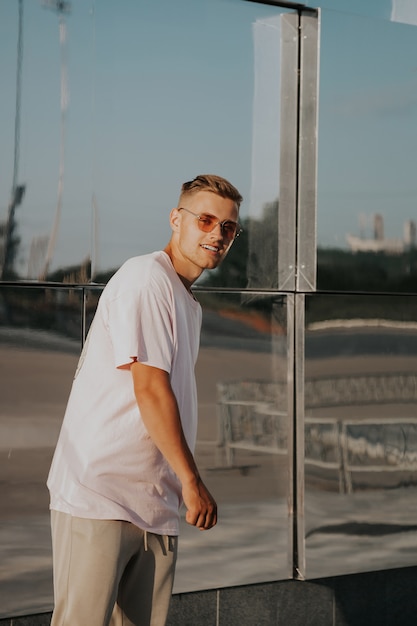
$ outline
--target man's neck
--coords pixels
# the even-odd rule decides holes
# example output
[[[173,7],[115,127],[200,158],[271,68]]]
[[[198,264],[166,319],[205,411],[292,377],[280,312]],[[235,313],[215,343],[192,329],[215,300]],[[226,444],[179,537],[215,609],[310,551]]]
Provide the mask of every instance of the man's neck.
[[[185,262],[183,262],[177,258],[173,251],[171,244],[169,243],[164,249],[165,253],[168,255],[175,270],[177,274],[187,290],[191,293],[191,288],[198,276],[192,278],[186,274],[185,269]]]

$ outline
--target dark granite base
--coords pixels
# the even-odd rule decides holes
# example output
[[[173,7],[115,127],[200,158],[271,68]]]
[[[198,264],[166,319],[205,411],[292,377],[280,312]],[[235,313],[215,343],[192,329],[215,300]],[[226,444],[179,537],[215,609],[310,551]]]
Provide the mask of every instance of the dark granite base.
[[[172,602],[167,626],[399,626],[415,626],[417,622],[417,567],[406,568],[309,581],[286,581],[175,595]],[[49,626],[51,613],[24,617],[12,617],[0,620],[0,626]]]

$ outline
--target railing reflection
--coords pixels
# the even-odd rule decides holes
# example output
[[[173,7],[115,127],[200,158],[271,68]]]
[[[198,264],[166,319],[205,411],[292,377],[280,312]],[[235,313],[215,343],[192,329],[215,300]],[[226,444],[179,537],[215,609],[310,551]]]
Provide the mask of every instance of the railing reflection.
[[[246,450],[260,453],[281,454],[288,454],[288,411],[277,408],[287,402],[287,388],[285,383],[278,383],[262,381],[243,381],[219,382],[217,386],[219,430],[219,447],[223,449],[227,465],[233,466],[235,462],[235,450]]]
[[[396,484],[417,484],[417,417],[361,417],[353,418],[305,416],[305,455],[306,475],[309,480],[318,482],[320,478],[319,470],[336,473],[339,493],[352,493],[355,486],[351,475],[360,476],[360,487],[386,487],[388,481],[392,487]],[[283,405],[286,400],[286,384],[270,381],[242,380],[217,383],[219,432],[219,445],[228,466],[235,466],[235,450],[282,455],[288,454],[288,413]],[[305,402],[307,408],[315,407],[393,402],[411,402],[417,399],[417,377],[407,373],[315,379],[305,381]],[[385,472],[398,474],[396,478],[387,479]],[[321,475],[322,484],[326,476]]]
[[[415,373],[403,372],[341,376],[329,376],[305,381],[305,404],[306,408],[305,429],[305,451],[306,477],[314,481],[314,477],[311,473],[312,468],[318,468],[337,471],[339,479],[339,492],[344,493],[352,493],[355,483],[352,476],[360,487],[383,487],[401,484],[417,484],[417,476],[412,474],[417,471],[417,441],[416,434],[417,418],[399,416],[393,408],[389,409],[393,412],[392,416],[369,417],[365,409],[364,414],[355,416],[355,411],[351,409],[352,417],[331,416],[321,417],[308,416],[309,410],[328,407],[360,407],[386,405],[410,404],[417,401],[417,379]],[[386,472],[396,472],[396,477],[387,478]]]
[[[305,408],[338,406],[343,405],[367,404],[397,402],[415,402],[417,398],[417,378],[415,374],[396,372],[394,373],[384,373],[342,376],[325,376],[315,379],[306,379],[305,384]]]
[[[354,421],[346,419],[330,418],[305,418],[305,460],[307,476],[309,467],[320,468],[324,470],[334,470],[338,471],[339,493],[352,493],[355,486],[351,475],[363,475],[358,481],[361,487],[386,488],[389,482],[393,486],[417,484],[417,418],[398,418],[390,419],[371,418]],[[386,472],[397,472],[397,478],[387,479]]]

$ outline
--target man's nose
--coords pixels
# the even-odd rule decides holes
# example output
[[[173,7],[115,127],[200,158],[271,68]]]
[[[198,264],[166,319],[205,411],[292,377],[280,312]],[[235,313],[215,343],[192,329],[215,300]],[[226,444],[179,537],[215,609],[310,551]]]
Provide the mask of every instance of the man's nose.
[[[213,228],[210,234],[211,234],[215,236],[219,239],[223,239],[224,235],[223,234],[223,228],[221,222],[217,222]]]

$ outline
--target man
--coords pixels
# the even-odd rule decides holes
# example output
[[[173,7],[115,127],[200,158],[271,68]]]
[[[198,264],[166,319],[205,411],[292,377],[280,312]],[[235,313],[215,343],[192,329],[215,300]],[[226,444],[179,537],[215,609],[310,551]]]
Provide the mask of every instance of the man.
[[[217,522],[217,504],[201,479],[193,457],[197,426],[197,404],[194,368],[198,350],[202,309],[191,293],[192,285],[205,269],[214,269],[222,261],[240,230],[237,220],[241,197],[236,188],[223,178],[212,175],[201,175],[183,185],[178,206],[170,212],[171,238],[164,250],[128,260],[110,280],[103,292],[78,365],[48,480],[51,502],[55,605],[52,626],[161,626],[165,624],[173,585],[179,527],[179,508],[182,501],[186,508],[186,521],[201,530],[211,529]]]

